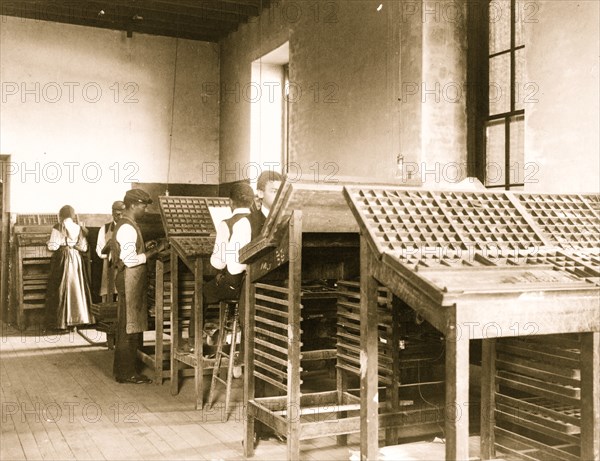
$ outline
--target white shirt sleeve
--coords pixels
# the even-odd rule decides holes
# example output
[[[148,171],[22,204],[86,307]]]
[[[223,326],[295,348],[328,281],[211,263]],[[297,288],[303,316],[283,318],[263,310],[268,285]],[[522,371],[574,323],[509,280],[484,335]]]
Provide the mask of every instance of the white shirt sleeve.
[[[226,251],[227,241],[229,238],[229,230],[227,225],[225,221],[221,221],[218,226],[216,235],[215,244],[210,260],[212,266],[219,270],[223,270],[226,266],[226,261],[224,257],[224,252]]]
[[[134,227],[129,224],[123,224],[119,229],[116,236],[116,240],[120,245],[120,259],[122,260],[126,267],[134,267],[146,263],[146,256],[144,253],[138,254],[136,245],[137,241],[137,233]]]
[[[98,235],[97,241],[96,252],[98,256],[102,259],[105,259],[109,256],[105,254],[102,254],[102,251],[106,244],[106,238],[105,225],[101,225]]]
[[[53,228],[49,239],[47,243],[47,246],[48,250],[52,251],[56,251],[61,245],[64,245],[64,241],[65,239],[61,232],[54,228]]]

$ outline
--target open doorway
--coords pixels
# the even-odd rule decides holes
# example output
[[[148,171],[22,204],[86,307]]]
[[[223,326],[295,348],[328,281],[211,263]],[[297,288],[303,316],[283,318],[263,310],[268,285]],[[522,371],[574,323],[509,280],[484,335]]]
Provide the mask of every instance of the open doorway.
[[[9,237],[10,233],[9,196],[9,182],[8,167],[10,163],[10,157],[6,155],[0,155],[0,213],[2,220],[0,230],[0,324],[7,321],[8,317],[8,297],[9,261]]]
[[[272,170],[280,172],[286,172],[288,163],[288,136],[289,116],[287,92],[289,85],[289,42],[287,42],[252,63],[252,90],[249,94],[251,105],[251,137],[250,160],[256,166],[259,171]],[[250,178],[253,183],[257,178]]]

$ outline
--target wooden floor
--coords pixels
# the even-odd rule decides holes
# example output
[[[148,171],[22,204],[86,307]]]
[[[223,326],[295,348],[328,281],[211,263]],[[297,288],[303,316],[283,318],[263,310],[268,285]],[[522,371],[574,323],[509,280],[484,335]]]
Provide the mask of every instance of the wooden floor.
[[[0,395],[1,413],[0,460],[141,460],[164,459],[233,460],[244,459],[241,442],[243,431],[242,380],[236,380],[233,398],[237,403],[228,421],[224,422],[223,405],[220,401],[212,410],[197,411],[193,409],[193,393],[191,377],[185,380],[178,396],[170,396],[168,381],[162,385],[117,384],[112,377],[113,352],[103,347],[89,345],[77,334],[46,337],[36,335],[32,332],[21,333],[3,325],[0,340]],[[301,442],[301,460],[349,460],[352,453],[358,451],[358,436],[354,435],[347,447],[338,447],[333,436]],[[255,460],[285,460],[286,446],[273,440],[260,441],[255,453]],[[102,339],[99,333],[89,330],[90,335]]]

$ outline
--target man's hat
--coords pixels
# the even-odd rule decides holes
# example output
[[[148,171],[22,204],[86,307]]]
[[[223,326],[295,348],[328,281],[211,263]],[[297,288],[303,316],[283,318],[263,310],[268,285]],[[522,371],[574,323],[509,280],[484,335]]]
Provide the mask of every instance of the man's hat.
[[[135,202],[149,204],[153,203],[153,202],[148,193],[141,189],[131,189],[126,192],[124,199],[124,201]]]
[[[125,203],[122,201],[114,201],[112,205],[112,210],[122,210],[126,208]]]

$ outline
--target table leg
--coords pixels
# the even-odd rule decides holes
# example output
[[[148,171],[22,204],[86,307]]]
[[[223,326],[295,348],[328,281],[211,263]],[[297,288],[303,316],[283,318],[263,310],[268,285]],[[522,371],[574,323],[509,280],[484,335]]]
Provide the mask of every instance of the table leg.
[[[491,459],[495,457],[494,421],[495,401],[495,380],[496,368],[495,364],[496,352],[496,339],[482,339],[482,366],[481,379],[480,440],[480,456],[482,460]]]
[[[204,383],[203,376],[204,363],[203,346],[203,333],[204,327],[203,304],[203,267],[201,258],[194,259],[194,302],[192,307],[195,311],[194,321],[195,319],[195,337],[194,350],[196,355],[194,375],[196,408],[198,410],[202,410],[203,406]]]
[[[465,335],[456,334],[456,328],[451,326],[446,338],[446,398],[445,402],[446,416],[445,426],[446,430],[446,461],[463,461],[469,458],[468,448],[469,440],[469,416],[468,412],[469,396],[469,338]]]
[[[360,444],[361,460],[378,460],[378,432],[379,427],[378,414],[378,328],[377,281],[371,276],[366,274],[371,274],[370,252],[364,238],[361,236],[361,274],[365,274],[361,277],[360,286],[360,370],[360,396],[361,400],[360,413]]]

